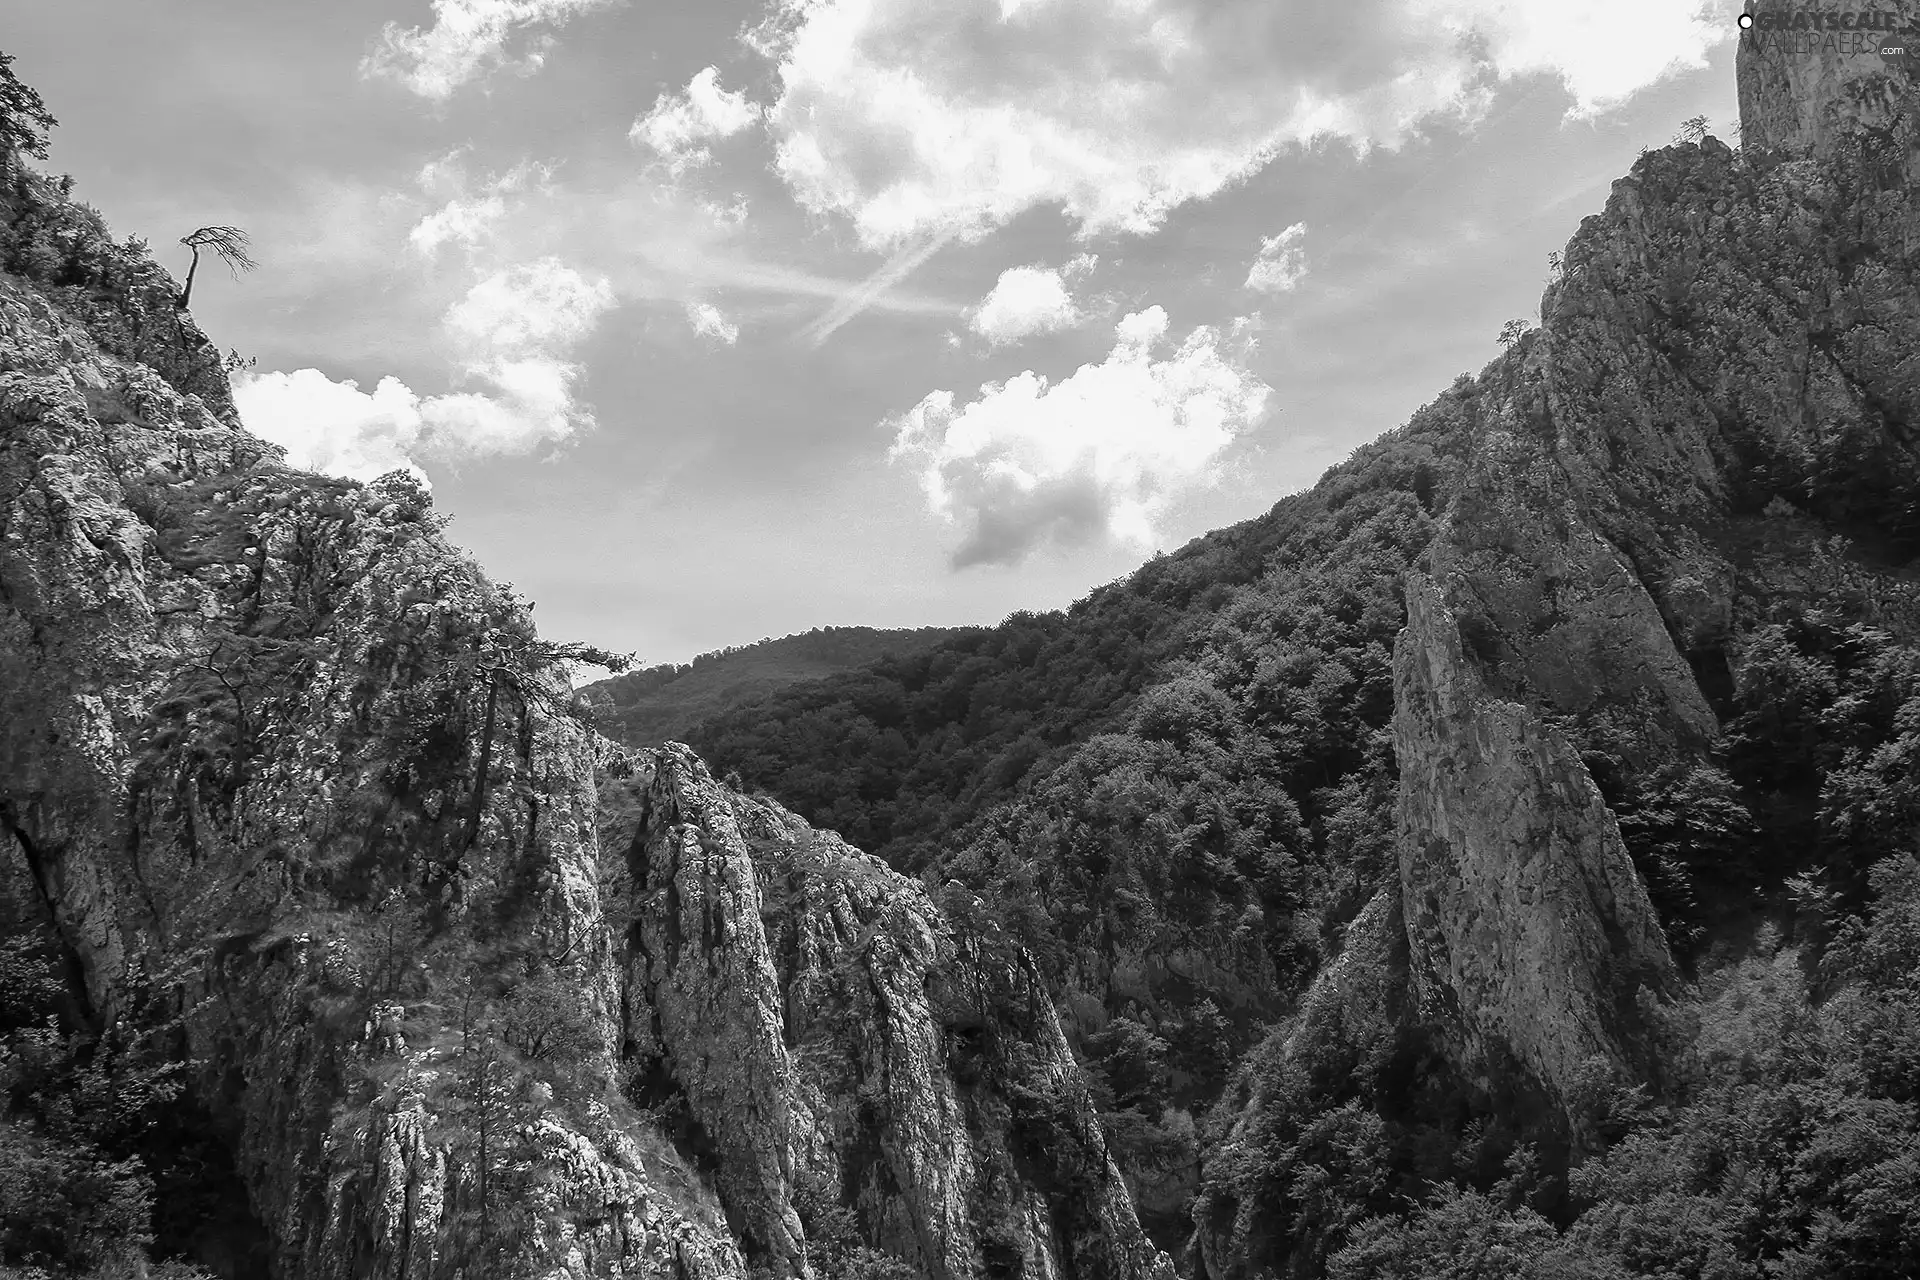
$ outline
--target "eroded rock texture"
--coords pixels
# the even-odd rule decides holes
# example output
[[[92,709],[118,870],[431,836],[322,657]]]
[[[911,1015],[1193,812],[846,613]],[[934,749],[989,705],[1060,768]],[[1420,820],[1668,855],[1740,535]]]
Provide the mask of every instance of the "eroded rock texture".
[[[1524,705],[1491,696],[1463,646],[1458,623],[1432,584],[1416,577],[1408,588],[1408,624],[1395,654],[1395,747],[1400,766],[1399,869],[1413,980],[1425,1019],[1448,1029],[1469,1062],[1482,1063],[1510,1053],[1560,1097],[1567,1097],[1597,1058],[1629,1076],[1646,1077],[1654,1062],[1638,1005],[1673,993],[1678,979],[1664,937],[1611,813],[1573,747]]]
[[[0,716],[6,741],[0,803],[8,857],[24,859],[84,977],[83,1004],[99,1022],[181,1013],[202,1099],[223,1127],[280,1275],[431,1275],[480,1264],[503,1274],[718,1276],[741,1271],[732,1241],[651,1184],[623,1117],[597,1102],[588,1081],[611,1079],[613,976],[596,885],[593,781],[586,732],[565,714],[556,674],[535,669],[498,696],[479,790],[484,681],[469,659],[484,643],[531,636],[524,612],[392,496],[287,470],[267,446],[153,372],[100,350],[87,330],[33,288],[0,280]],[[535,971],[567,986],[576,1031],[565,1066],[510,1047],[513,986]]]
[[[683,1099],[697,1147],[712,1153],[726,1210],[753,1255],[796,1271],[809,1208],[842,1201],[853,1209],[861,1238],[939,1280],[1017,1269],[1028,1276],[1171,1276],[1171,1265],[1145,1238],[1099,1131],[1087,1092],[1032,961],[1002,938],[977,901],[954,885],[946,903],[969,918],[955,921],[920,886],[767,800],[742,798],[719,785],[685,747],[640,753],[641,815],[630,858],[633,889],[627,1054],[656,1097]]]
[[[820,1274],[818,1259],[939,1275],[1168,1276],[1167,1261],[1144,1240],[1031,963],[981,921],[956,924],[918,886],[772,806],[732,796],[682,749],[645,760],[647,816],[626,892],[596,833],[596,766],[607,761],[524,607],[442,539],[430,508],[406,486],[333,481],[294,470],[235,422],[218,362],[186,321],[155,335],[146,293],[78,298],[0,277],[0,855],[33,889],[72,959],[74,1005],[92,1024],[158,1027],[193,1068],[191,1096],[224,1138],[272,1274],[282,1277],[657,1277],[661,1280]],[[160,340],[189,346],[152,366],[134,358]]]

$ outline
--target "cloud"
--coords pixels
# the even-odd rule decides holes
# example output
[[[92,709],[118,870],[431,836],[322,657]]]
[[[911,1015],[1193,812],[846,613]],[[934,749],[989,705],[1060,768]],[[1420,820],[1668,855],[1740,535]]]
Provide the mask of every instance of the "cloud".
[[[605,280],[590,280],[555,259],[543,259],[495,273],[476,285],[447,312],[444,326],[456,352],[462,378],[477,387],[423,398],[395,377],[383,377],[370,394],[351,379],[335,382],[314,368],[245,376],[235,382],[235,399],[245,423],[258,435],[287,447],[292,465],[364,480],[401,465],[418,470],[417,457],[457,458],[516,454],[562,440],[593,425],[592,413],[576,401],[573,388],[581,367],[566,358],[615,300]]]
[[[408,239],[415,249],[430,256],[449,243],[454,243],[472,251],[505,214],[505,201],[495,194],[476,200],[456,198],[424,218],[411,229]]]
[[[617,4],[621,0],[432,0],[434,23],[429,29],[405,28],[391,21],[383,27],[375,48],[361,61],[361,75],[393,78],[418,95],[443,102],[464,84],[499,66],[530,74],[541,65],[553,39],[549,32],[534,31],[523,54],[516,62],[505,50],[516,30],[559,26],[580,13]]]
[[[740,228],[746,221],[749,214],[749,203],[746,196],[736,193],[732,201],[724,205],[704,199],[698,201],[698,205],[713,221],[719,227],[730,230]]]
[[[896,430],[889,458],[916,463],[931,509],[965,528],[952,565],[1016,564],[1042,544],[1083,545],[1105,537],[1151,547],[1156,515],[1174,491],[1212,482],[1219,457],[1263,412],[1271,390],[1222,353],[1218,331],[1202,325],[1162,359],[1153,354],[1167,343],[1168,317],[1158,306],[1123,317],[1107,360],[1084,366],[1056,385],[1031,370],[1007,381],[982,385],[978,398],[959,406],[952,392],[937,390],[888,424]]]
[[[1259,252],[1244,283],[1245,288],[1266,292],[1284,292],[1292,290],[1307,273],[1305,250],[1301,245],[1307,229],[1305,223],[1293,223],[1274,236],[1262,238]]]
[[[1081,315],[1067,287],[1067,276],[1085,274],[1096,260],[1094,255],[1079,255],[1063,271],[1027,265],[1004,270],[993,289],[969,317],[969,327],[996,347],[1030,335],[1060,329],[1078,322]]]
[[[833,333],[869,307],[882,305],[893,288],[948,243],[952,237],[943,233],[920,243],[901,249],[864,281],[845,287],[832,307],[800,330],[801,339],[817,347]]]
[[[416,468],[410,456],[419,444],[424,426],[419,397],[394,376],[382,379],[371,394],[362,392],[355,380],[332,381],[317,369],[307,368],[288,373],[242,374],[233,380],[234,399],[243,419],[255,434],[288,448],[288,462],[295,467],[366,481],[395,468]]]
[[[727,345],[735,344],[739,335],[739,326],[728,321],[718,309],[710,304],[694,302],[687,304],[686,310],[689,321],[697,334],[716,339]]]
[[[552,168],[537,162],[524,162],[504,174],[490,175],[480,183],[480,191],[471,193],[460,151],[424,165],[418,183],[429,192],[451,192],[440,208],[422,218],[409,232],[408,240],[417,251],[430,257],[449,244],[458,245],[472,255],[491,235],[508,212],[507,196],[533,190],[552,197]]]
[[[516,356],[553,351],[578,341],[589,333],[602,312],[612,305],[612,292],[604,281],[593,282],[551,257],[499,271],[473,287],[448,313],[446,324],[468,350]]]
[[[1150,232],[1175,206],[1212,195],[1260,170],[1280,147],[1333,135],[1364,146],[1396,143],[1420,120],[1437,112],[1484,113],[1496,80],[1535,74],[1559,77],[1579,114],[1595,114],[1679,68],[1704,66],[1705,52],[1733,34],[1710,0],[1625,0],[1601,7],[1504,0],[1357,0],[1336,6],[1302,0],[949,0],[787,0],[749,42],[778,61],[780,92],[766,119],[776,143],[775,167],[799,203],[813,212],[848,216],[868,249],[886,253],[940,234],[976,240],[1029,208],[1056,205],[1077,222],[1082,235]]]
[[[648,113],[634,121],[628,138],[659,153],[673,174],[712,163],[713,156],[704,143],[743,132],[763,117],[763,108],[747,99],[744,92],[728,93],[717,86],[718,69],[711,65],[695,75],[680,96],[660,95]]]

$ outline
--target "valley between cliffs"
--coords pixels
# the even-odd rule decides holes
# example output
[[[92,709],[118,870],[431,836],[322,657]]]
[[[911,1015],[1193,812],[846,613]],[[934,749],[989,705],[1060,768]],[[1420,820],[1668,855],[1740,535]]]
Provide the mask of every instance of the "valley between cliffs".
[[[295,470],[239,421],[217,351],[174,303],[175,286],[16,153],[4,158],[7,271],[0,275],[0,922],[6,939],[5,1246],[79,1274],[141,1266],[286,1280],[1210,1280],[1373,1276],[1890,1276],[1920,1255],[1911,1057],[1920,879],[1896,860],[1920,838],[1920,125],[1907,72],[1743,46],[1743,147],[1706,136],[1643,156],[1569,245],[1540,323],[1476,377],[1261,520],[1204,539],[1062,614],[929,644],[924,655],[784,688],[662,743],[614,744],[564,676],[578,650],[539,637],[527,608],[444,536],[430,499],[403,476],[364,485]],[[859,799],[812,795],[823,759],[891,732],[901,761],[954,759],[959,732],[946,714],[915,728],[921,696],[991,744],[961,786],[863,773]],[[1002,729],[938,680],[986,671],[1010,685],[1072,658],[1093,676]],[[1732,1152],[1731,1120],[1781,1100],[1819,1119]]]

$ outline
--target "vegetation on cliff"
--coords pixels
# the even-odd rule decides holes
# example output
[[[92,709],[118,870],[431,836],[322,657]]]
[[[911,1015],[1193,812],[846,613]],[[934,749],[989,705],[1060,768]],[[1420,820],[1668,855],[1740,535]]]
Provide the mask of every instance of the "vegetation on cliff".
[[[1920,1265],[1920,453],[1913,121],[1820,122],[1818,156],[1696,137],[1646,155],[1569,245],[1535,329],[1316,486],[1057,612],[939,637],[819,681],[793,679],[805,663],[845,664],[872,636],[767,645],[762,697],[702,681],[737,656],[629,675],[573,700],[560,664],[611,655],[539,640],[523,605],[446,544],[423,493],[397,476],[366,486],[293,472],[235,422],[219,360],[177,306],[173,280],[23,160],[52,121],[35,96],[0,73],[0,938],[0,1266],[102,1278],[162,1256],[169,1274],[352,1276],[1112,1278],[1239,1280],[1416,1276],[1892,1280]],[[677,689],[693,747],[618,751],[586,728]],[[1885,77],[1841,104],[1865,120]],[[1792,113],[1754,101],[1774,134]]]
[[[580,693],[598,708],[603,730],[629,745],[653,745],[682,739],[690,727],[723,709],[793,684],[864,667],[890,654],[915,651],[953,634],[953,629],[881,630],[863,627],[830,627],[698,655],[689,662],[654,665],[583,686]]]

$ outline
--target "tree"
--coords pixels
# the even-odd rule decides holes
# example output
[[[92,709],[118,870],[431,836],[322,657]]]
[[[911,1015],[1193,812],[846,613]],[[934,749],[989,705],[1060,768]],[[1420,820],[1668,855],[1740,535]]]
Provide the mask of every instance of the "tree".
[[[1702,114],[1684,120],[1673,142],[1698,144],[1702,143],[1708,135],[1709,125],[1708,117]]]
[[[403,515],[412,520],[420,520],[434,508],[431,491],[414,472],[401,467],[382,474],[367,485],[370,491],[395,501]]]
[[[478,764],[462,852],[472,848],[477,839],[488,786],[491,754],[497,731],[500,693],[505,690],[515,697],[523,708],[536,702],[555,713],[570,714],[573,707],[557,702],[537,677],[560,663],[583,662],[620,674],[632,665],[633,656],[616,654],[585,644],[548,642],[496,626],[480,636],[477,670],[487,689]]]
[[[1529,326],[1524,319],[1511,319],[1504,324],[1498,336],[1498,341],[1503,347],[1510,346],[1521,338],[1527,331]]]
[[[186,282],[176,302],[177,308],[185,310],[188,302],[203,248],[215,254],[236,277],[240,272],[254,270],[258,264],[249,256],[250,240],[246,232],[236,227],[225,225],[201,227],[181,239],[180,243],[190,248],[193,256]]]
[[[493,1210],[500,1199],[498,1181],[506,1162],[503,1146],[510,1147],[515,1118],[515,1092],[519,1076],[498,1036],[498,1029],[489,1012],[487,998],[469,972],[462,999],[460,1061],[454,1072],[456,1112],[464,1130],[464,1144],[473,1159],[474,1199],[465,1212],[471,1214],[473,1244],[485,1269],[480,1274],[491,1274],[499,1233]]]
[[[0,53],[0,149],[8,153],[22,152],[44,160],[47,156],[47,132],[57,124],[38,93],[21,82],[10,69],[15,57]]]

